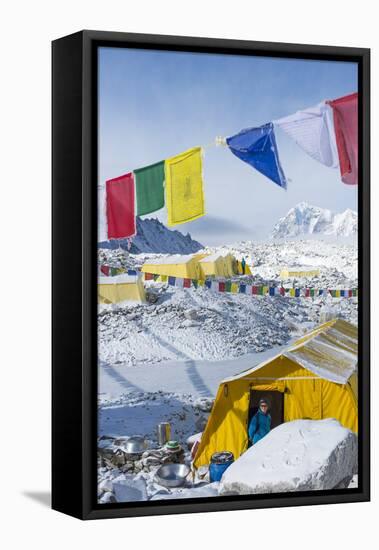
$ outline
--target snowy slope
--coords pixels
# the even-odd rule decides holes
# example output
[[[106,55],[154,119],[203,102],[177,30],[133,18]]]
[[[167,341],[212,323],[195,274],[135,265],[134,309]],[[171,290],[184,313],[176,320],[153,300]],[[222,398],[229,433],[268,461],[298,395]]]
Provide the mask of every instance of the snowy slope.
[[[187,254],[196,252],[204,247],[200,243],[192,239],[189,233],[185,235],[178,231],[169,229],[159,221],[153,218],[147,219],[142,219],[137,216],[137,234],[133,240],[130,252],[135,254],[142,253],[150,253]],[[118,248],[120,243],[123,248],[127,248],[127,240],[111,241],[99,243],[99,248],[107,249],[112,248]]]
[[[349,209],[341,213],[335,213],[330,210],[311,205],[305,202],[301,202],[293,208],[282,218],[278,222],[275,226],[272,233],[272,239],[292,238],[302,235],[325,235],[339,237],[349,237],[357,234],[357,213]]]

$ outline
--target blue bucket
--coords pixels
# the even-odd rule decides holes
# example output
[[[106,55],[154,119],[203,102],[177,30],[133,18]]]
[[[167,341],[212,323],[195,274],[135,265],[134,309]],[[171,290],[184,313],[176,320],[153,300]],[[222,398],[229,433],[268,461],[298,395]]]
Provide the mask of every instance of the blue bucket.
[[[213,454],[211,458],[211,462],[209,468],[210,482],[220,481],[223,474],[230,465],[234,462],[234,457],[232,452],[226,451],[218,452]]]

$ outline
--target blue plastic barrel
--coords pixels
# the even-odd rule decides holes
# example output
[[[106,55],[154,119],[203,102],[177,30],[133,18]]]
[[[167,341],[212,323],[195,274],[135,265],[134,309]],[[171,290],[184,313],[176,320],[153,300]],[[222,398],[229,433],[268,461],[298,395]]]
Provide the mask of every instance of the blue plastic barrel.
[[[234,462],[234,457],[232,452],[226,451],[218,452],[213,454],[211,458],[211,462],[209,468],[210,482],[220,481],[223,474],[230,465]]]

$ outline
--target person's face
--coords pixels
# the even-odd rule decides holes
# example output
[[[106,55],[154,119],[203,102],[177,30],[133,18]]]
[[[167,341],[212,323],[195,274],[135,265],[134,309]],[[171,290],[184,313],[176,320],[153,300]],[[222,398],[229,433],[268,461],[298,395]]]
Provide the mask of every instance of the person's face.
[[[266,403],[262,403],[260,406],[261,411],[265,414],[267,413],[268,409],[268,405]]]

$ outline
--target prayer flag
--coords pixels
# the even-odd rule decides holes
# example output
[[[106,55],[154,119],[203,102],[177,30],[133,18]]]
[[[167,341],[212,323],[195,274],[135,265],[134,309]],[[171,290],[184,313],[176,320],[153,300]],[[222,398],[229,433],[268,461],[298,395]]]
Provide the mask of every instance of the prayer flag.
[[[271,296],[275,296],[275,287],[269,287],[269,295]]]
[[[297,288],[295,290],[295,297],[300,297],[300,290],[301,289]]]
[[[287,182],[283,170],[280,163],[276,142],[273,124],[270,122],[260,127],[244,129],[237,134],[226,139],[228,145],[233,154],[260,172],[282,188],[287,188]]]
[[[198,281],[196,279],[192,279],[192,283],[195,288],[197,289],[198,287]]]
[[[221,282],[221,281],[217,284],[219,284],[219,289],[218,287],[219,292],[225,292],[225,282]]]
[[[109,266],[104,265],[103,264],[100,268],[101,271],[104,275],[109,276],[109,270],[110,270]]]
[[[202,169],[202,151],[200,147],[196,147],[181,154],[170,158],[165,161],[165,172],[166,200],[168,215],[168,225],[172,226],[194,220],[205,214]]]
[[[168,284],[172,286],[175,286],[176,277],[170,276],[168,278]]]
[[[136,233],[135,204],[134,180],[132,172],[122,176],[106,181],[106,202],[107,224],[108,239],[119,239],[133,237]]]
[[[358,93],[354,93],[328,102],[333,110],[333,116],[337,147],[339,159],[341,178],[344,183],[353,185],[358,183]]]
[[[144,279],[147,281],[149,280],[153,280],[153,274],[149,273],[145,273],[144,275]]]
[[[289,290],[289,294],[291,297],[295,297],[295,290],[294,288],[290,288]]]
[[[246,293],[246,285],[244,284],[240,284],[239,289],[239,293]]]
[[[137,215],[139,216],[151,213],[163,208],[164,204],[164,161],[163,161],[138,169],[134,170],[136,191]]]
[[[191,286],[191,279],[187,278],[184,278],[183,287],[186,288],[190,288]]]
[[[225,291],[227,292],[231,292],[231,288],[232,284],[231,281],[226,281],[225,284]]]
[[[278,125],[285,132],[309,155],[315,160],[329,167],[338,167],[338,155],[333,120],[333,114],[331,109],[325,101],[314,106],[298,111],[293,114],[274,121],[274,124]]]
[[[212,281],[209,279],[208,278],[205,282],[205,284],[206,288],[210,289],[212,284]]]
[[[239,291],[239,287],[238,283],[232,283],[231,286],[231,292],[234,293],[238,293]]]
[[[184,279],[182,278],[176,277],[175,286],[181,288],[185,287],[184,286]]]

